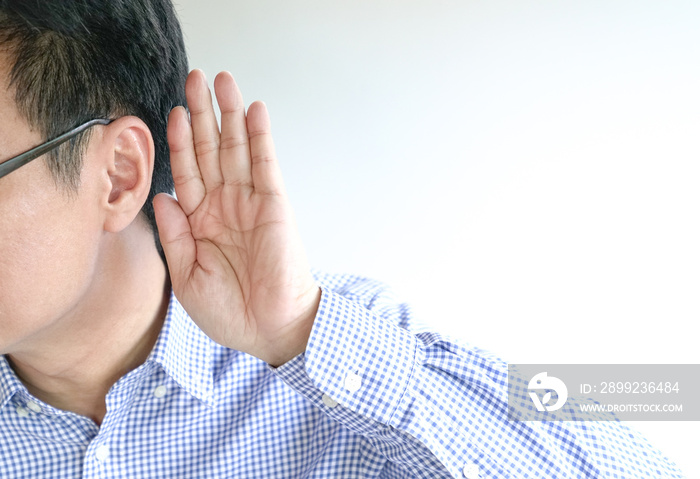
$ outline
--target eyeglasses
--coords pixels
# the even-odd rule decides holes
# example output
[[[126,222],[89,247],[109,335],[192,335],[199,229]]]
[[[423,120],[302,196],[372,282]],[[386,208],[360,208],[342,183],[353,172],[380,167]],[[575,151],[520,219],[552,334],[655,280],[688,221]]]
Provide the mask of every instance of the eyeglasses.
[[[80,125],[73,129],[55,138],[33,148],[10,159],[0,163],[0,178],[1,178],[33,160],[39,157],[55,148],[73,138],[87,129],[95,125],[106,125],[114,121],[110,119],[94,119]]]

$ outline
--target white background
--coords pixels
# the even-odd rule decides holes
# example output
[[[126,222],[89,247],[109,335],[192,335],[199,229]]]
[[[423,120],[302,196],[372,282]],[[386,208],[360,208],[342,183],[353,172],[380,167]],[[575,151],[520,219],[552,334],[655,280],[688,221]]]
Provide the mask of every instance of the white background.
[[[700,2],[694,1],[413,0],[255,1],[177,0],[192,67],[202,68],[211,80],[220,69],[232,70],[248,103],[262,98],[271,112],[277,151],[312,265],[331,272],[352,272],[385,280],[415,307],[424,320],[445,332],[495,352],[512,363],[700,363],[696,330],[700,309]],[[699,422],[632,423],[692,477],[700,477],[697,453]]]

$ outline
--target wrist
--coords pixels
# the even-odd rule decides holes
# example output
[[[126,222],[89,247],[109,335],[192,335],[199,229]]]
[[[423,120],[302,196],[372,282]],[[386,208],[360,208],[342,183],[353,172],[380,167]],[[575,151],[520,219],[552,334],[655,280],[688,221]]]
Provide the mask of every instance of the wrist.
[[[319,307],[321,296],[321,290],[317,285],[307,295],[307,306],[303,308],[303,313],[298,316],[285,330],[285,331],[275,343],[270,345],[268,352],[261,358],[273,367],[278,367],[305,352],[311,333],[316,315]]]

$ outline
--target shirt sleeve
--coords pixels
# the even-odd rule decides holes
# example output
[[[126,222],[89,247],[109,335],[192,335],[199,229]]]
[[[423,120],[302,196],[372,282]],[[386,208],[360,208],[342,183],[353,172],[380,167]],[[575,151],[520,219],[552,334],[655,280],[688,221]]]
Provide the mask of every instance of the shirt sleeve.
[[[305,353],[274,370],[278,376],[344,426],[363,436],[385,457],[408,477],[506,478],[637,477],[677,478],[684,477],[675,465],[648,444],[646,440],[620,423],[607,421],[545,422],[508,421],[508,372],[506,363],[485,351],[462,344],[419,326],[415,321],[410,307],[397,301],[382,283],[351,276],[318,276],[322,291],[321,302]]]

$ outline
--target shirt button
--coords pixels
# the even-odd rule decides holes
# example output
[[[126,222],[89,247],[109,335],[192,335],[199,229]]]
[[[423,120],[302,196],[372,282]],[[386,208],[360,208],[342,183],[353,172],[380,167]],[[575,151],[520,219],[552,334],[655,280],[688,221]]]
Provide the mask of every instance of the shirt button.
[[[42,410],[40,405],[33,401],[29,401],[27,404],[27,408],[36,413],[40,413]]]
[[[344,385],[346,390],[352,393],[356,392],[361,388],[362,382],[360,376],[354,373],[350,373],[346,376]]]
[[[29,410],[23,407],[20,406],[16,408],[16,410],[17,414],[21,417],[27,417],[30,415]]]
[[[480,469],[478,465],[474,463],[467,463],[464,467],[462,472],[465,478],[470,479],[480,479]]]
[[[329,396],[325,393],[322,397],[322,400],[323,404],[329,408],[334,408],[339,404]]]
[[[167,390],[166,386],[162,385],[160,385],[154,389],[153,394],[156,398],[162,398],[166,395],[167,391]]]
[[[102,445],[97,448],[95,452],[95,456],[97,460],[102,462],[108,458],[110,453],[110,450],[108,445]]]

